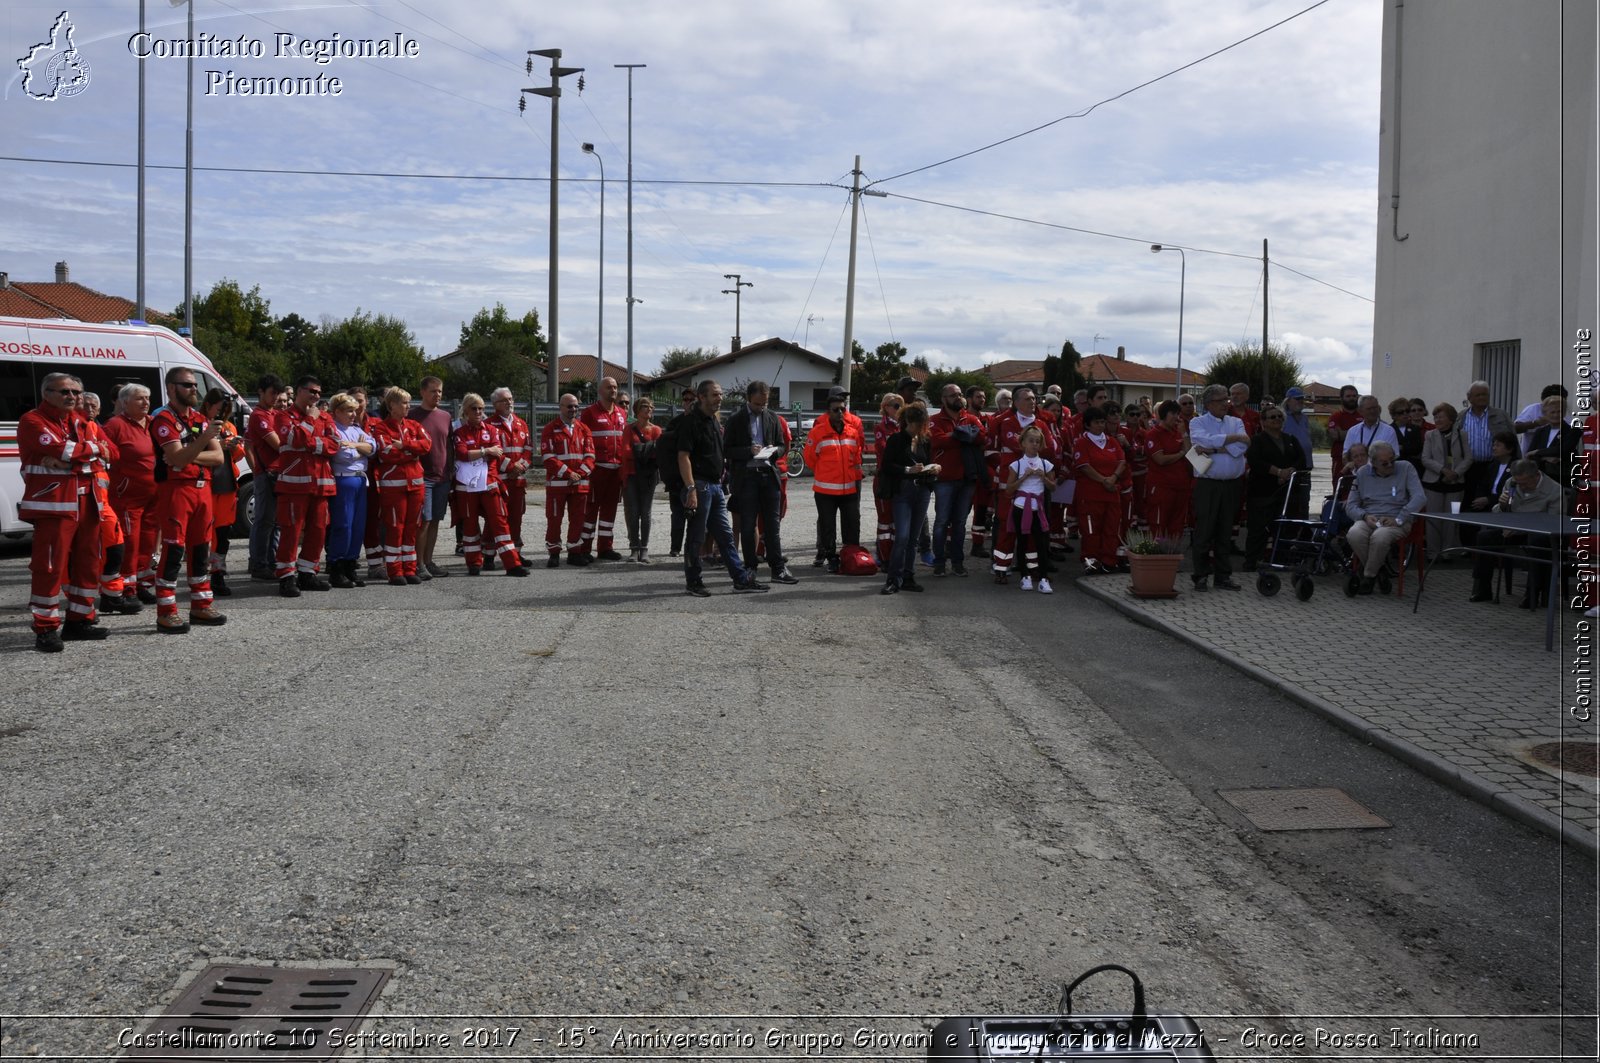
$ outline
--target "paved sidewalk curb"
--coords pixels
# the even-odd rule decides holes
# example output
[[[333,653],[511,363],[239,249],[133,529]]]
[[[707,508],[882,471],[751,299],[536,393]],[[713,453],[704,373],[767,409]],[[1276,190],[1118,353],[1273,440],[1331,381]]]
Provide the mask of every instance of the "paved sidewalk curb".
[[[1077,578],[1072,581],[1079,591],[1097,598],[1139,623],[1165,633],[1229,665],[1270,688],[1275,689],[1355,735],[1375,745],[1426,774],[1477,801],[1578,848],[1591,858],[1600,858],[1600,840],[1594,833],[1568,822],[1516,794],[1512,794],[1352,712],[1213,645],[1181,627],[1147,613],[1121,595],[1095,583],[1095,578]]]

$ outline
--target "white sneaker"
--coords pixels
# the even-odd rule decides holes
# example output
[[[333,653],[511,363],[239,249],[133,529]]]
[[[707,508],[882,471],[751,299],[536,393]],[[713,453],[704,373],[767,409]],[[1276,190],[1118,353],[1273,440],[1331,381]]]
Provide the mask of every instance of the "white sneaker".
[[[1024,576],[1021,581],[1020,588],[1024,592],[1033,590],[1033,582],[1032,578],[1028,576]]]
[[[1045,594],[1049,594],[1053,592],[1052,587],[1048,579],[1044,578],[1040,578],[1038,586],[1038,592]]]

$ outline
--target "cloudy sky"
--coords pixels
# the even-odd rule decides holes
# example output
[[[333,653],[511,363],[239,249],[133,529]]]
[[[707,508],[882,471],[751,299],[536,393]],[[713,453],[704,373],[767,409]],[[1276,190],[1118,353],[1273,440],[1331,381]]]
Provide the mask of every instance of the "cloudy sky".
[[[1187,248],[1184,364],[1198,367],[1217,346],[1261,337],[1261,239],[1271,240],[1270,338],[1294,347],[1314,380],[1366,383],[1370,370],[1381,7],[1366,0],[1302,0],[984,0],[697,2],[596,0],[586,5],[420,0],[267,4],[196,0],[197,33],[261,48],[265,55],[196,60],[195,162],[195,180],[194,278],[201,292],[223,277],[260,288],[275,314],[345,317],[359,308],[403,317],[431,356],[450,352],[465,318],[497,302],[547,318],[550,101],[520,90],[550,83],[546,58],[524,73],[528,49],[563,48],[565,65],[586,68],[581,96],[571,76],[561,101],[560,346],[565,354],[596,350],[600,167],[579,145],[594,142],[606,168],[604,355],[625,360],[627,76],[613,64],[646,63],[634,76],[635,365],[648,372],[671,345],[729,347],[735,308],[724,273],[743,274],[743,340],[781,335],[836,357],[843,341],[852,158],[885,198],[863,198],[854,336],[869,348],[892,338],[938,366],[1046,356],[1070,337],[1079,347],[1171,366],[1178,348],[1180,256],[1148,250],[1156,242]],[[48,37],[63,1],[8,0],[0,17],[6,63],[0,107],[0,267],[17,280],[48,280],[64,258],[75,281],[132,298],[135,288],[137,4],[90,0],[67,7],[90,83],[73,97],[30,99],[15,61]],[[148,192],[147,300],[162,309],[183,300],[184,60],[146,58]],[[280,55],[278,38],[415,41],[415,57],[314,60]],[[227,72],[239,79],[338,77],[339,96],[261,97],[226,93]],[[184,8],[147,0],[147,23],[156,41],[185,37]],[[1116,100],[1110,99],[1287,19],[1284,25]],[[1052,121],[1049,127],[955,161],[944,161]]]

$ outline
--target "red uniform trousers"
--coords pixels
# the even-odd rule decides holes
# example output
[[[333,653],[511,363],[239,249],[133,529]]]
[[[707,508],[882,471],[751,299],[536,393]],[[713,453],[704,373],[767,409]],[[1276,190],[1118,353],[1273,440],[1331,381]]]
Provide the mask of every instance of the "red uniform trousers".
[[[998,488],[994,492],[994,543],[991,556],[993,572],[998,574],[1007,572],[1013,565],[1016,540],[1016,530],[1010,518],[1010,513],[1014,503],[1013,493]]]
[[[523,547],[523,527],[526,510],[527,482],[519,473],[515,478],[504,482],[507,517],[513,542],[520,553]]]
[[[421,485],[401,487],[383,487],[377,489],[380,528],[386,574],[390,578],[416,576],[418,563],[416,544],[426,489]]]
[[[230,540],[225,535],[237,519],[237,492],[213,494],[213,539],[210,560],[210,572],[226,574],[226,557]]]
[[[520,566],[521,560],[512,538],[508,520],[505,500],[498,486],[492,486],[489,490],[478,492],[457,491],[466,563],[470,569],[481,568],[483,561],[483,540],[488,538],[490,551],[499,559],[507,570]]]
[[[31,579],[30,608],[34,633],[58,630],[63,625],[58,601],[64,586],[68,599],[68,621],[86,623],[95,621],[101,561],[101,531],[96,504],[91,493],[79,495],[77,515],[64,513],[59,517],[38,517],[33,520],[34,532],[30,565]]]
[[[158,617],[176,616],[178,612],[176,595],[178,560],[168,561],[170,551],[176,549],[179,556],[187,551],[189,592],[191,611],[210,607],[213,599],[208,561],[213,534],[212,494],[208,483],[195,484],[193,480],[169,480],[158,484],[158,508],[162,556],[155,584]]]
[[[895,541],[895,530],[892,500],[879,497],[874,497],[877,518],[876,557],[880,567],[886,570],[892,554]]]
[[[546,549],[551,554],[559,554],[563,547],[571,554],[579,551],[582,541],[581,525],[588,505],[588,492],[574,493],[570,487],[557,487],[547,484],[545,505],[547,518]],[[563,542],[561,535],[561,524],[564,515],[568,521],[567,539]]]
[[[314,575],[319,571],[320,561],[324,548],[329,520],[327,496],[278,493],[276,500],[276,514],[279,538],[274,574],[280,580],[302,573]]]
[[[153,492],[147,497],[112,496],[111,505],[121,524],[125,547],[121,567],[121,577],[125,585],[133,584],[153,591],[155,580],[155,557],[160,531],[157,495]]]
[[[593,549],[601,553],[613,550],[615,516],[620,500],[623,480],[621,470],[596,467],[590,475],[590,488],[583,513],[580,552],[587,554]]]
[[[972,505],[971,543],[973,547],[982,547],[988,538],[991,509],[993,502],[993,490],[987,476],[980,476],[975,486]]]
[[[1076,500],[1081,537],[1083,558],[1086,562],[1092,560],[1107,568],[1114,568],[1118,562],[1118,549],[1120,542],[1123,502],[1120,496],[1107,498],[1079,496]]]
[[[1050,530],[1048,536],[1051,548],[1064,551],[1070,549],[1068,545],[1066,522],[1066,513],[1067,507],[1065,503],[1049,502],[1046,506],[1046,510],[1050,524]]]
[[[387,530],[381,515],[382,499],[380,489],[372,485],[369,479],[367,500],[366,521],[363,539],[363,545],[368,564],[376,564],[380,555],[387,566],[389,560],[385,546]],[[422,496],[419,494],[419,515]]]
[[[1156,483],[1148,488],[1145,510],[1150,532],[1155,537],[1176,541],[1181,538],[1191,504],[1192,486],[1170,486]]]
[[[1148,516],[1145,505],[1148,497],[1148,492],[1145,487],[1147,474],[1136,471],[1133,476],[1133,498],[1131,515],[1132,519],[1128,526],[1132,527],[1134,522],[1143,525],[1147,524]]]
[[[1120,483],[1121,495],[1121,515],[1117,553],[1121,557],[1126,555],[1126,548],[1120,541],[1120,532],[1134,528],[1134,518],[1137,490],[1130,482],[1124,481]]]
[[[126,582],[122,574],[122,561],[128,548],[120,519],[108,501],[98,504],[101,545],[102,567],[98,583],[100,592],[110,596],[119,597],[124,593]]]

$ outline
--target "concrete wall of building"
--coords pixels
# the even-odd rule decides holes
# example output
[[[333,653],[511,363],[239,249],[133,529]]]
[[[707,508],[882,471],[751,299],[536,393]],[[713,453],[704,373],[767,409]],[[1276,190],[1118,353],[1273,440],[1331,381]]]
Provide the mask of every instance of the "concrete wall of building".
[[[1494,405],[1516,411],[1557,378],[1574,385],[1573,335],[1580,326],[1595,327],[1596,8],[1593,0],[1385,0],[1373,357],[1374,392],[1383,399],[1401,394],[1459,403],[1476,373],[1476,345],[1520,340],[1520,366],[1514,395],[1493,395]]]

